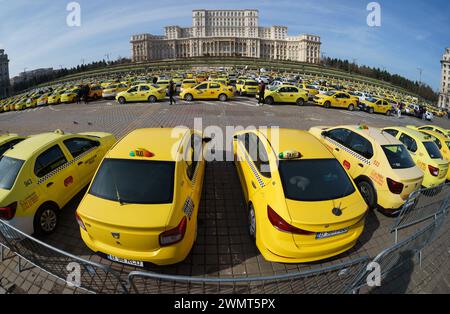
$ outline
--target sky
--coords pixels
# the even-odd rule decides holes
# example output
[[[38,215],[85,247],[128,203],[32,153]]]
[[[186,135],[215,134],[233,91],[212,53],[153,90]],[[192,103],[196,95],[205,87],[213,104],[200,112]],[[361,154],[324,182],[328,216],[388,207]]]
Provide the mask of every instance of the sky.
[[[440,60],[446,47],[450,47],[450,0],[421,1],[417,0],[379,0],[381,11],[381,27],[371,27],[367,26],[368,6],[370,1],[354,0],[249,0],[243,1],[229,0],[225,1],[207,0],[136,0],[132,1],[102,0],[77,0],[81,8],[81,27],[69,27],[66,22],[70,0],[0,0],[0,49],[4,49],[10,58],[10,77],[14,76],[21,72],[43,67],[70,67],[78,64],[107,59],[106,54],[112,59],[131,56],[130,35],[141,33],[163,34],[165,25],[192,26],[192,9],[259,9],[260,26],[287,25],[289,35],[308,33],[321,36],[322,45],[321,49],[325,56],[353,60],[359,64],[377,67],[418,81],[420,77],[418,68],[422,68],[422,80],[437,90],[440,84]]]

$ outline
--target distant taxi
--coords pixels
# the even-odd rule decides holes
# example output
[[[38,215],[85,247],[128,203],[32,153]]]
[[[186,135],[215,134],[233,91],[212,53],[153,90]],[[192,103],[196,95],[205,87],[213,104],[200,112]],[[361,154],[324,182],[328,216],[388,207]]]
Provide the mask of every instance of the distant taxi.
[[[197,81],[195,79],[191,78],[189,79],[184,79],[181,84],[180,91],[182,91],[189,88],[193,87],[197,85]]]
[[[300,88],[308,92],[308,96],[311,100],[313,99],[315,95],[319,94],[319,92],[314,86],[302,83],[301,83],[297,86]]]
[[[61,102],[61,96],[63,92],[61,91],[54,91],[53,93],[48,96],[48,100],[47,101],[48,105],[53,105],[62,103]]]
[[[223,85],[219,83],[213,82],[203,82],[193,87],[185,89],[180,93],[180,98],[189,101],[207,99],[217,99],[221,101],[226,101],[234,96],[234,92],[233,87]]]
[[[305,91],[295,86],[285,84],[269,89],[265,90],[264,98],[264,102],[269,105],[272,105],[276,103],[294,103],[300,106],[304,105],[308,100],[308,93]]]
[[[422,185],[427,188],[431,188],[439,185],[445,182],[448,173],[449,163],[442,155],[433,138],[429,135],[424,134],[418,131],[405,127],[389,127],[382,129],[386,132],[397,138],[405,145],[416,164],[424,173],[424,179]]]
[[[159,265],[173,264],[184,260],[189,253],[196,238],[198,213],[205,168],[203,156],[203,147],[207,139],[203,139],[200,133],[187,129],[159,129],[138,129],[128,134],[110,150],[103,160],[87,192],[77,210],[77,218],[83,240],[90,249],[114,261],[141,267],[147,262]]]
[[[394,112],[393,111],[392,105],[388,103],[389,102],[385,100],[372,97],[369,97],[364,100],[360,102],[365,108],[366,111],[371,114],[375,113],[379,113],[389,115]]]
[[[313,127],[309,131],[319,139],[338,159],[354,180],[370,208],[377,208],[385,214],[396,214],[408,198],[410,194],[420,188],[424,177],[423,173],[415,164],[404,144],[388,133],[381,130],[363,125],[351,125],[349,126],[325,127]]]
[[[233,144],[234,148],[235,162],[245,199],[248,212],[248,228],[250,236],[254,239],[259,250],[266,260],[274,262],[293,263],[316,261],[340,254],[354,246],[364,227],[364,219],[368,208],[356,186],[339,162],[317,139],[306,131],[279,129],[277,132],[254,130],[235,133]]]
[[[358,98],[351,95],[345,92],[335,91],[329,91],[324,94],[317,94],[313,99],[314,103],[320,106],[327,108],[335,107],[348,109],[349,111],[353,111],[357,107],[358,103]]]
[[[101,95],[104,99],[108,99],[110,98],[114,99],[117,95],[119,93],[127,90],[128,88],[129,87],[125,84],[121,83],[117,83],[105,87],[102,91],[102,95]]]
[[[80,88],[73,88],[68,90],[67,90],[64,92],[62,94],[60,99],[61,103],[71,103],[76,101],[77,96],[80,91]]]
[[[257,80],[252,80],[247,79],[243,80],[238,80],[236,83],[236,92],[240,95],[242,96],[247,95],[256,95],[258,92],[259,86]]]
[[[13,149],[8,149],[0,158],[0,219],[28,234],[50,234],[57,228],[59,211],[78,193],[89,183],[101,159],[115,141],[114,136],[108,133],[94,132],[75,134],[66,134],[58,130],[52,133],[45,133],[32,136],[14,145]]]
[[[148,84],[138,84],[140,85],[133,86],[127,90],[122,92],[118,93],[115,98],[120,104],[124,104],[128,102],[147,102],[154,103],[164,99],[166,95],[166,89],[160,86],[156,87],[154,85]]]

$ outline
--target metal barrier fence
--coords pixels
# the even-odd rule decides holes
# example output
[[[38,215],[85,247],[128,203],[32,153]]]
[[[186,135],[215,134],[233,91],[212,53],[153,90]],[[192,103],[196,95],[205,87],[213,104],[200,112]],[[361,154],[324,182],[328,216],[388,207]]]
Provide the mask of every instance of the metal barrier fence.
[[[419,265],[421,265],[423,248],[427,245],[434,239],[444,223],[444,222],[447,217],[446,213],[441,213],[437,218],[425,227],[421,229],[402,241],[384,250],[376,256],[368,266],[355,281],[351,291],[356,292],[361,288],[367,285],[366,280],[371,272],[375,269],[372,268],[373,263],[377,263],[380,267],[381,275],[381,281],[385,280],[389,283],[404,273],[415,264],[414,261],[418,256]]]
[[[65,281],[69,281],[77,287],[89,292],[100,293],[116,293],[118,292],[127,293],[128,289],[117,273],[108,267],[94,262],[83,259],[53,247],[29,236],[0,220],[0,247],[1,251],[0,258],[0,263],[4,257],[3,255],[4,247],[6,247],[19,258],[18,267],[19,272],[26,270],[22,265],[22,259],[50,274]]]
[[[430,219],[436,220],[441,213],[449,211],[448,210],[450,199],[450,183],[433,188],[421,189],[412,193],[407,200],[404,205],[393,225],[390,231],[395,233],[395,243],[398,243],[398,231],[400,230]]]
[[[167,275],[149,272],[131,272],[128,277],[130,284],[130,292],[149,294],[174,294],[178,293],[189,294],[290,294],[298,293],[311,294],[321,293],[332,294],[339,294],[346,293],[350,288],[357,277],[366,266],[369,259],[368,257],[363,257],[345,263],[308,271],[261,277],[219,278],[210,278]]]

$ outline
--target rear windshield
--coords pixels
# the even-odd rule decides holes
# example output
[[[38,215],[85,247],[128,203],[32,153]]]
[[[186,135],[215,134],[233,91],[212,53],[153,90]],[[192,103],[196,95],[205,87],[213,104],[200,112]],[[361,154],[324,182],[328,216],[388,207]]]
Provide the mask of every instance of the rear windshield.
[[[355,192],[354,186],[344,169],[336,159],[316,159],[312,160],[292,160],[286,161],[280,160],[279,169],[285,195],[288,199],[302,201],[321,201],[341,198],[349,195]]]
[[[439,149],[435,143],[430,141],[431,142],[427,141],[428,142],[423,142],[423,144],[425,147],[429,155],[432,159],[442,159],[442,155],[439,150]]]
[[[247,86],[258,86],[258,82],[254,81],[246,81],[245,84]]]
[[[0,189],[10,190],[11,189],[24,162],[23,160],[16,159],[4,156],[0,157]]]
[[[105,159],[102,164],[91,186],[89,193],[95,196],[105,199],[124,203],[137,204],[167,204],[172,203],[173,196],[174,176],[175,162],[116,159]]]
[[[384,145],[382,147],[385,154],[392,169],[404,169],[411,168],[415,166],[415,164],[405,146],[403,145]]]

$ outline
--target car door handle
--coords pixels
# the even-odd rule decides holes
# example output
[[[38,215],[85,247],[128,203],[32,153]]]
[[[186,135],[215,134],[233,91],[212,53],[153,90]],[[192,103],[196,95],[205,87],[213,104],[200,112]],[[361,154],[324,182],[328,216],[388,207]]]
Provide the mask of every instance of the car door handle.
[[[257,187],[256,185],[252,180],[251,183],[254,189],[258,188]]]
[[[334,150],[339,152],[341,150],[338,148],[334,148],[336,149]]]
[[[54,184],[53,182],[50,182],[46,185],[48,189],[50,187]]]
[[[361,163],[358,163],[358,166],[362,168],[365,166]]]
[[[80,163],[79,161],[77,165],[79,166],[83,164],[83,161],[80,161]]]

